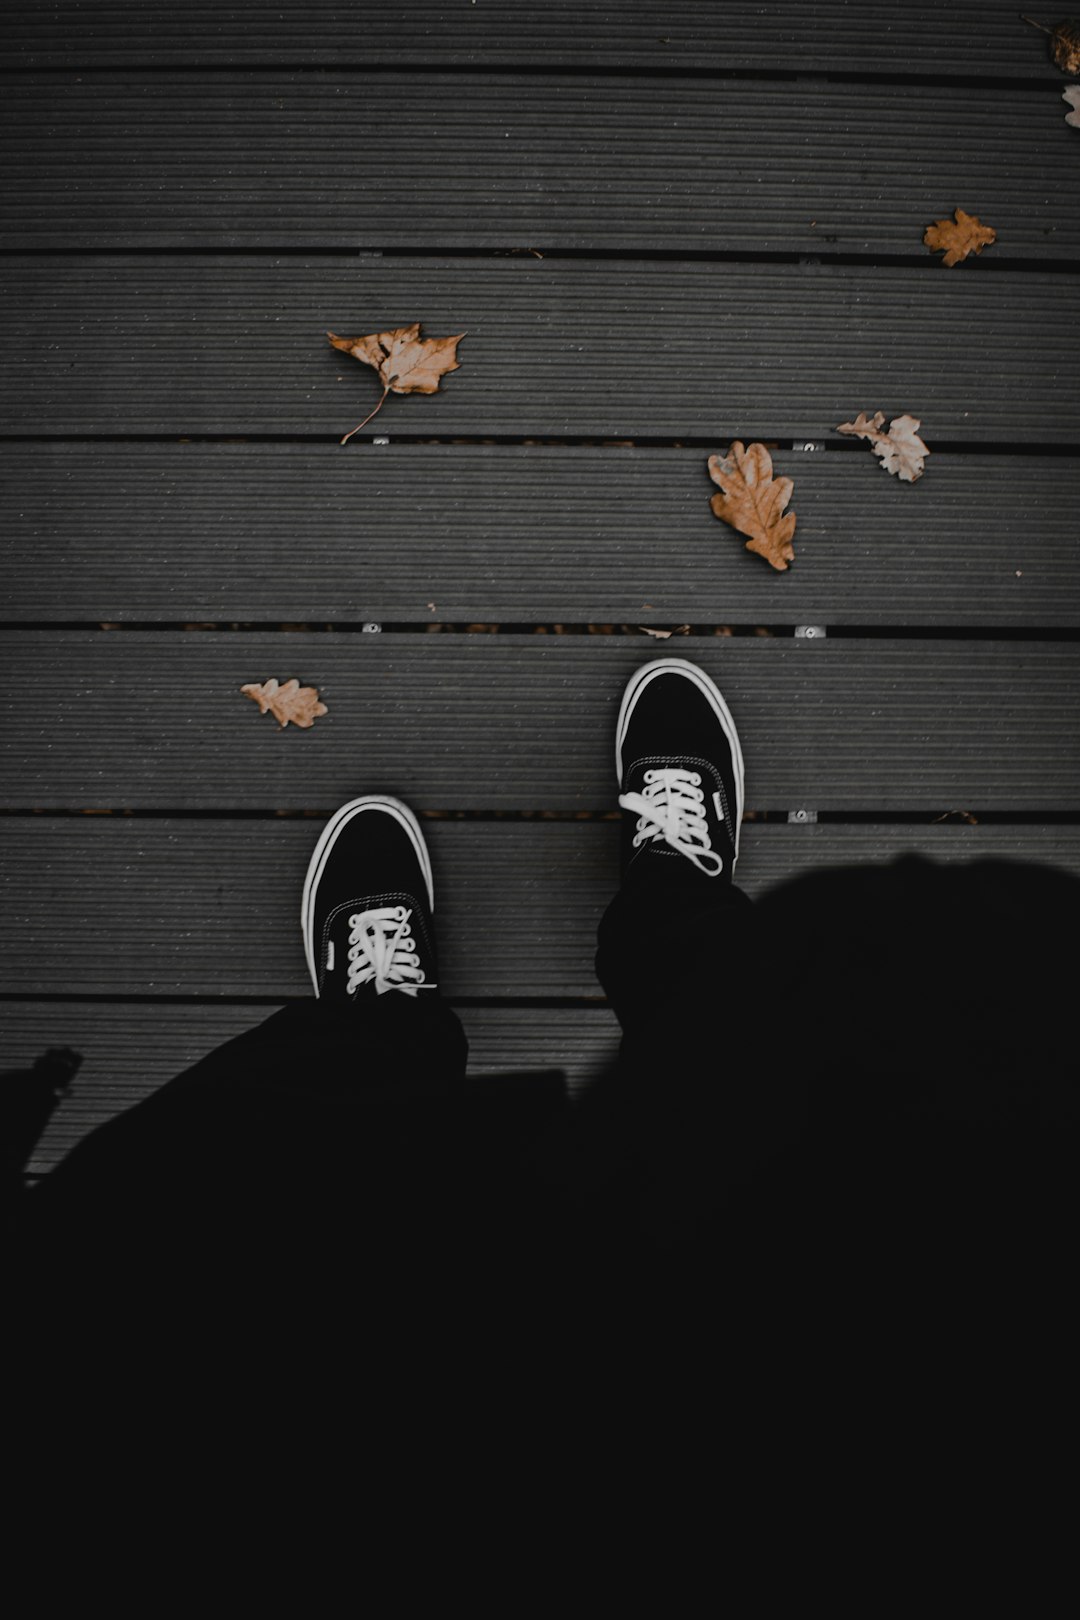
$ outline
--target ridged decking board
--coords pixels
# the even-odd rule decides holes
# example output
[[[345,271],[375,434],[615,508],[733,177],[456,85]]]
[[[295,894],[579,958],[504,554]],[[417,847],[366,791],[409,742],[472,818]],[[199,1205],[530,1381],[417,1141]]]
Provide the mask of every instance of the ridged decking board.
[[[28,1167],[32,1174],[44,1174],[90,1129],[138,1102],[220,1044],[263,1021],[275,1009],[243,1003],[189,1005],[153,1003],[9,1003],[3,1007],[4,1034],[0,1062],[5,1071],[29,1065],[49,1047],[72,1046],[84,1059],[68,1096],[62,1100]],[[469,1041],[469,1075],[504,1074],[544,1068],[564,1070],[572,1095],[607,1063],[617,1050],[619,1031],[613,1015],[604,1007],[466,1007],[458,1010]]]
[[[158,0],[78,4],[71,0],[42,0],[31,11],[7,15],[0,33],[0,61],[7,67],[57,67],[287,64],[399,66],[404,58],[440,66],[623,67],[681,71],[844,72],[882,74],[1002,75],[1011,79],[1052,77],[1044,38],[1020,21],[1017,0],[953,0],[948,4],[907,3],[901,12],[849,0],[779,0],[748,6],[705,0],[637,0],[619,5],[588,0],[486,0],[477,7],[440,0],[410,0],[406,10],[382,0],[352,0],[351,5],[256,0],[226,5]]]
[[[86,1060],[28,1168],[45,1173],[86,1131],[144,1096],[221,1042],[266,1018],[272,1008],[264,1001],[227,1001],[224,996],[306,996],[310,991],[299,954],[296,895],[318,828],[298,822],[261,823],[254,839],[235,823],[148,823],[112,819],[29,823],[7,882],[0,945],[8,998],[0,1008],[0,1069],[26,1067],[49,1046],[72,1045]],[[599,990],[591,971],[592,930],[615,880],[616,829],[608,823],[538,824],[531,826],[425,822],[438,877],[437,918],[447,992],[468,995],[558,994],[592,998]],[[753,895],[802,870],[862,860],[880,862],[914,850],[938,860],[1034,859],[1080,872],[1080,833],[1074,828],[745,826],[738,878]],[[561,1066],[573,1089],[602,1066],[616,1050],[617,1025],[605,1006],[464,1006],[459,1009],[470,1040],[470,1073]],[[64,904],[68,946],[45,957],[25,950],[26,939],[40,937],[40,916]],[[61,995],[152,996],[154,1000],[101,1002],[56,1000]],[[219,998],[188,1004],[159,998],[196,994]],[[13,829],[0,822],[0,848]],[[49,999],[19,1002],[18,994]]]
[[[0,819],[0,846],[17,850],[4,903],[4,989],[10,994],[99,994],[130,996],[285,997],[311,994],[298,921],[304,876],[323,821],[131,820],[120,818],[35,818],[18,826]],[[450,997],[603,997],[592,970],[596,925],[618,881],[615,826],[597,823],[448,823],[424,820],[437,885],[435,920],[440,953],[438,986]],[[37,961],[25,952],[25,941],[39,932],[42,909],[59,901],[66,920]]]
[[[1058,259],[1080,255],[1080,217],[1069,202],[1080,170],[1080,155],[1056,84],[1042,90],[785,83],[734,80],[530,78],[403,73],[380,75],[377,85],[351,73],[253,73],[7,75],[0,84],[0,243],[9,248],[225,247],[440,248],[889,253],[925,260],[924,228],[960,205],[995,226],[1001,256]],[[875,129],[889,137],[867,144]]]
[[[0,310],[7,382],[1,406],[0,517],[4,538],[0,843],[0,1072],[66,1041],[87,1059],[32,1166],[44,1171],[85,1131],[288,999],[311,994],[297,923],[303,874],[325,819],[344,799],[380,787],[420,809],[435,868],[441,983],[470,1030],[473,1072],[559,1065],[575,1084],[610,1056],[617,1031],[593,972],[595,926],[619,879],[613,724],[626,677],[665,653],[698,661],[725,691],[744,741],[748,812],[737,879],[753,898],[798,872],[917,850],[949,861],[994,856],[1080,867],[1080,575],[1074,557],[1080,474],[1078,132],[1065,125],[1064,78],[1014,0],[876,7],[859,0],[631,0],[312,0],[46,0],[0,17]],[[706,458],[738,438],[770,443],[777,473],[794,479],[796,565],[776,575],[710,514]],[[466,331],[457,370],[432,397],[395,398],[347,448],[337,443],[378,401],[375,373],[327,347],[326,329],[355,336],[419,320],[430,337]],[[920,483],[902,487],[836,425],[875,409],[918,416],[932,453]],[[281,731],[238,691],[242,683],[295,676],[319,688],[330,709],[309,732]],[[922,243],[925,226],[961,206],[999,232],[982,257],[947,271]],[[528,625],[771,626],[774,635],[521,634]],[[515,633],[420,632],[428,624],[517,626]],[[827,640],[795,641],[795,624],[828,625]]]
[[[8,862],[0,930],[4,997],[203,997],[220,1000],[251,996],[272,1001],[311,994],[299,927],[300,896],[307,865],[323,823],[303,820],[142,819],[113,817],[0,819],[0,849],[19,857]],[[449,998],[603,998],[593,966],[596,926],[618,883],[618,828],[615,822],[458,822],[424,820],[435,875],[440,987]],[[1080,871],[1080,833],[1076,827],[744,825],[736,881],[753,898],[798,873],[857,862],[886,862],[913,851],[941,860],[1028,859]],[[813,940],[813,917],[808,917],[804,945]],[[46,922],[61,915],[62,929]]]
[[[870,453],[773,454],[774,470],[795,480],[796,564],[782,575],[762,564],[708,509],[712,485],[703,451],[487,446],[32,444],[0,454],[0,525],[5,535],[4,619],[21,621],[649,623],[1063,626],[1080,625],[1080,572],[1076,565],[1076,514],[1080,506],[1080,459],[934,454],[917,488],[885,476]],[[318,512],[318,546],[305,540],[312,512]],[[395,543],[384,543],[391,516]]]
[[[461,365],[432,396],[391,397],[365,435],[703,439],[720,449],[733,438],[841,439],[832,430],[862,410],[919,416],[926,442],[1075,444],[1080,437],[1080,391],[1075,384],[1080,281],[1070,276],[927,264],[919,271],[856,267],[515,259],[461,260],[234,257],[61,259],[16,256],[0,265],[7,388],[0,431],[37,436],[165,433],[342,437],[377,404],[380,392],[375,372],[329,347],[326,329],[353,336],[421,319],[427,336],[468,333],[458,352]]]
[[[647,659],[670,654],[692,659],[716,679],[736,720],[747,764],[747,807],[770,810],[1076,810],[1080,804],[1080,644],[1044,642],[681,637],[669,644],[629,636],[559,635],[7,631],[0,639],[6,712],[0,758],[12,808],[332,809],[361,791],[391,791],[427,809],[602,810],[615,807],[613,741],[618,702],[629,675]],[[329,710],[310,730],[280,729],[239,688],[273,678],[316,686]]]

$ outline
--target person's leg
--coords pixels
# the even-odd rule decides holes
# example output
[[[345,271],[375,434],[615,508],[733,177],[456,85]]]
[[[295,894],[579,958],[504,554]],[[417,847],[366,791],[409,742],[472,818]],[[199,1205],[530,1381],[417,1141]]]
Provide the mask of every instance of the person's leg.
[[[606,910],[598,928],[597,975],[626,1035],[632,1036],[668,1017],[686,1017],[709,1001],[715,1015],[717,994],[724,982],[740,978],[754,911],[748,897],[731,882],[720,883],[703,876],[687,863],[680,865],[656,862],[630,869]]]
[[[623,1030],[619,1064],[601,1082],[591,1103],[598,1134],[615,1134],[634,1169],[634,1200],[646,1246],[693,1242],[739,1189],[788,1141],[797,1123],[790,1088],[760,1055],[768,1040],[759,1014],[764,1006],[754,907],[733,882],[744,801],[744,768],[737,730],[723,697],[705,672],[682,659],[659,659],[640,668],[626,687],[617,723],[616,767],[622,816],[621,885],[600,923],[596,967]]]
[[[325,1035],[343,1054],[350,1050],[363,1058],[365,1090],[386,1089],[395,1096],[446,1093],[458,1088],[465,1075],[467,1044],[461,1024],[440,994],[433,924],[434,888],[430,857],[417,819],[405,804],[388,796],[369,795],[344,805],[328,823],[310,860],[302,897],[301,920],[306,958]]]
[[[713,983],[719,966],[722,978],[735,953],[725,934],[745,919],[750,904],[733,883],[744,801],[744,770],[737,729],[721,695],[707,674],[683,659],[665,658],[645,664],[625,688],[616,728],[616,768],[623,819],[621,832],[620,887],[599,927],[597,973],[625,1031],[647,1027],[670,1002],[684,1007],[697,1001],[697,986]]]
[[[400,1218],[389,1220],[385,1255],[418,1234],[426,1207],[449,1196],[448,1131],[458,1109],[468,1047],[458,1019],[439,994],[432,919],[433,885],[428,854],[415,816],[396,800],[371,796],[343,807],[323,832],[309,866],[301,907],[304,947],[315,993],[313,1000],[290,1005],[201,1060],[135,1108],[99,1129],[77,1147],[28,1200],[37,1231],[52,1230],[56,1242],[136,1267],[152,1251],[157,1265],[183,1254],[216,1264],[239,1246],[254,1259],[317,1235],[320,1245],[340,1243],[364,1216],[386,1222],[385,1196]]]

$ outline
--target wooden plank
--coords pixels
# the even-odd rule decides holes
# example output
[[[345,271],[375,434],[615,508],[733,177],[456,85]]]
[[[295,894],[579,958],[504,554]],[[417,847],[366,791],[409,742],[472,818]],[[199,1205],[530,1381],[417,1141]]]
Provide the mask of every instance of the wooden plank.
[[[962,205],[998,230],[995,256],[1033,260],[1080,258],[1080,222],[1066,178],[1077,160],[1059,89],[954,88],[740,80],[533,78],[402,73],[381,75],[377,88],[352,74],[217,73],[6,75],[0,113],[0,244],[20,249],[217,248],[444,249],[897,254],[925,262],[924,228]],[[888,129],[889,140],[868,144],[859,131]]]
[[[1075,514],[1080,505],[1080,458],[934,454],[916,488],[882,475],[870,454],[773,454],[775,471],[795,482],[796,565],[780,576],[757,560],[710,514],[706,454],[689,450],[561,447],[278,444],[27,444],[0,454],[0,526],[6,536],[4,617],[9,621],[646,623],[666,626],[722,620],[732,624],[1075,626],[1080,623],[1080,573],[1076,565]]]
[[[302,997],[311,991],[299,931],[299,899],[307,864],[321,827],[318,822],[56,820],[0,821],[0,837],[9,855],[4,924],[12,975],[3,982],[12,993],[235,996]],[[440,944],[439,985],[450,996],[600,996],[591,966],[597,922],[617,880],[612,829],[592,824],[424,823],[436,872],[436,927]],[[42,929],[42,912],[63,893],[64,930]]]
[[[697,440],[721,448],[734,438],[843,440],[831,430],[861,409],[919,415],[927,442],[1076,444],[1080,437],[1080,392],[1073,384],[1080,317],[1080,282],[1070,276],[928,265],[922,270],[824,266],[539,260],[316,259],[123,257],[82,260],[17,255],[0,264],[0,309],[8,379],[0,430],[21,435],[188,434],[341,436],[378,402],[375,374],[327,345],[324,331],[375,332],[420,318],[431,336],[466,331],[460,370],[445,379],[437,395],[392,398],[365,435]]]
[[[0,667],[6,712],[0,754],[7,804],[17,808],[291,809],[329,812],[361,791],[388,790],[425,809],[613,810],[612,741],[619,697],[632,671],[667,648],[637,636],[555,635],[7,631],[0,638]],[[706,668],[725,694],[743,739],[749,808],[878,811],[1070,811],[1080,807],[1080,646],[1075,642],[880,640],[693,636],[668,648]],[[242,685],[274,678],[315,685],[330,710],[310,730],[281,729],[239,692]]]
[[[147,1097],[161,1085],[229,1039],[262,1022],[275,1009],[243,1002],[190,1004],[145,1002],[7,1002],[1,1010],[4,1030],[0,1052],[0,1069],[6,1071],[29,1065],[50,1046],[69,1045],[84,1056],[70,1094],[61,1101],[27,1168],[31,1174],[45,1174],[90,1130]],[[563,1069],[572,1096],[616,1054],[619,1028],[607,1007],[465,1007],[459,1011],[469,1042],[469,1075],[506,1074],[540,1068]]]
[[[0,819],[4,903],[0,917],[0,952],[5,998],[99,996],[123,998],[195,996],[223,1002],[253,995],[275,1003],[311,993],[299,929],[299,896],[320,823],[296,820],[249,823],[217,819],[7,818]],[[616,822],[461,822],[428,820],[423,824],[435,871],[440,986],[449,998],[553,997],[596,1000],[601,994],[593,969],[596,926],[619,881]],[[747,825],[736,874],[739,886],[753,898],[797,873],[835,865],[887,861],[912,850],[943,860],[998,858],[1033,860],[1080,872],[1080,829],[1074,826]]]
[[[11,994],[234,997],[253,994],[277,1000],[311,993],[299,929],[299,900],[307,867],[322,821],[144,820],[0,818],[0,846],[5,849],[4,988]],[[440,989],[450,997],[601,997],[591,966],[597,923],[617,881],[617,854],[611,826],[569,823],[452,823],[424,822],[435,870]],[[57,901],[64,907],[64,925],[57,929],[43,919]]]
[[[773,0],[750,8],[707,0],[637,0],[616,5],[607,0],[485,0],[482,6],[451,5],[439,0],[350,0],[350,4],[281,0],[210,5],[204,0],[98,0],[91,7],[73,0],[39,0],[38,5],[6,9],[0,37],[0,62],[11,68],[303,64],[367,68],[410,60],[441,66],[624,67],[661,71],[808,73],[839,69],[847,73],[997,75],[1013,80],[1050,77],[1045,39],[1020,21],[1015,0],[952,0],[949,6],[909,0],[902,13],[849,0]]]

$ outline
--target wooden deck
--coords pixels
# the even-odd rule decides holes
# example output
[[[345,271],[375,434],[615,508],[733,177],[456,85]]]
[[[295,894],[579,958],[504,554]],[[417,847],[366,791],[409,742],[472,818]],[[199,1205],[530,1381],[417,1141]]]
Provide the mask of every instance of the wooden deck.
[[[611,733],[621,686],[637,664],[665,650],[700,661],[724,689],[744,740],[748,817],[738,878],[751,895],[804,868],[923,851],[946,861],[1000,854],[1080,868],[1080,353],[1080,131],[1066,126],[1065,79],[1012,0],[870,9],[855,0],[784,0],[747,8],[717,0],[517,0],[240,4],[44,0],[3,15],[0,240],[5,369],[0,504],[3,531],[2,1070],[66,1042],[86,1060],[33,1162],[42,1173],[89,1128],[308,987],[298,924],[300,882],[322,821],[345,797],[387,788],[423,812],[435,863],[444,982],[469,1031],[475,1072],[558,1064],[578,1083],[612,1051],[616,1029],[591,971],[594,928],[617,877]],[[776,575],[710,515],[707,457],[737,439],[765,441],[794,487],[796,565]],[[432,397],[397,398],[346,448],[337,441],[379,398],[375,375],[326,345],[325,330],[361,335],[418,320],[433,337],[465,331],[460,367]],[[873,410],[917,415],[932,453],[920,482],[902,486],[836,424]],[[330,710],[309,732],[279,731],[238,690],[272,676],[316,685]],[[950,270],[922,245],[924,227],[960,206],[997,229],[995,246]],[[642,627],[691,631],[654,641]]]

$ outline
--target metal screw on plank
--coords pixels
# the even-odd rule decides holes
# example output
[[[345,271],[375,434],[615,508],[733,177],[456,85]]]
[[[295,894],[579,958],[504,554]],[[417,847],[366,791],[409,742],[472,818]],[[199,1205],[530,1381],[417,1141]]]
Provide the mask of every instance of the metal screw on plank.
[[[818,818],[816,810],[800,809],[788,813],[787,819],[789,824],[805,824],[816,823]]]
[[[381,623],[372,622],[363,624],[362,629],[362,633],[380,633],[382,628]]]
[[[824,441],[793,441],[792,448],[793,452],[810,453],[820,452],[824,451],[826,447]]]
[[[825,639],[827,635],[826,627],[818,625],[796,625],[794,634],[797,639]]]

